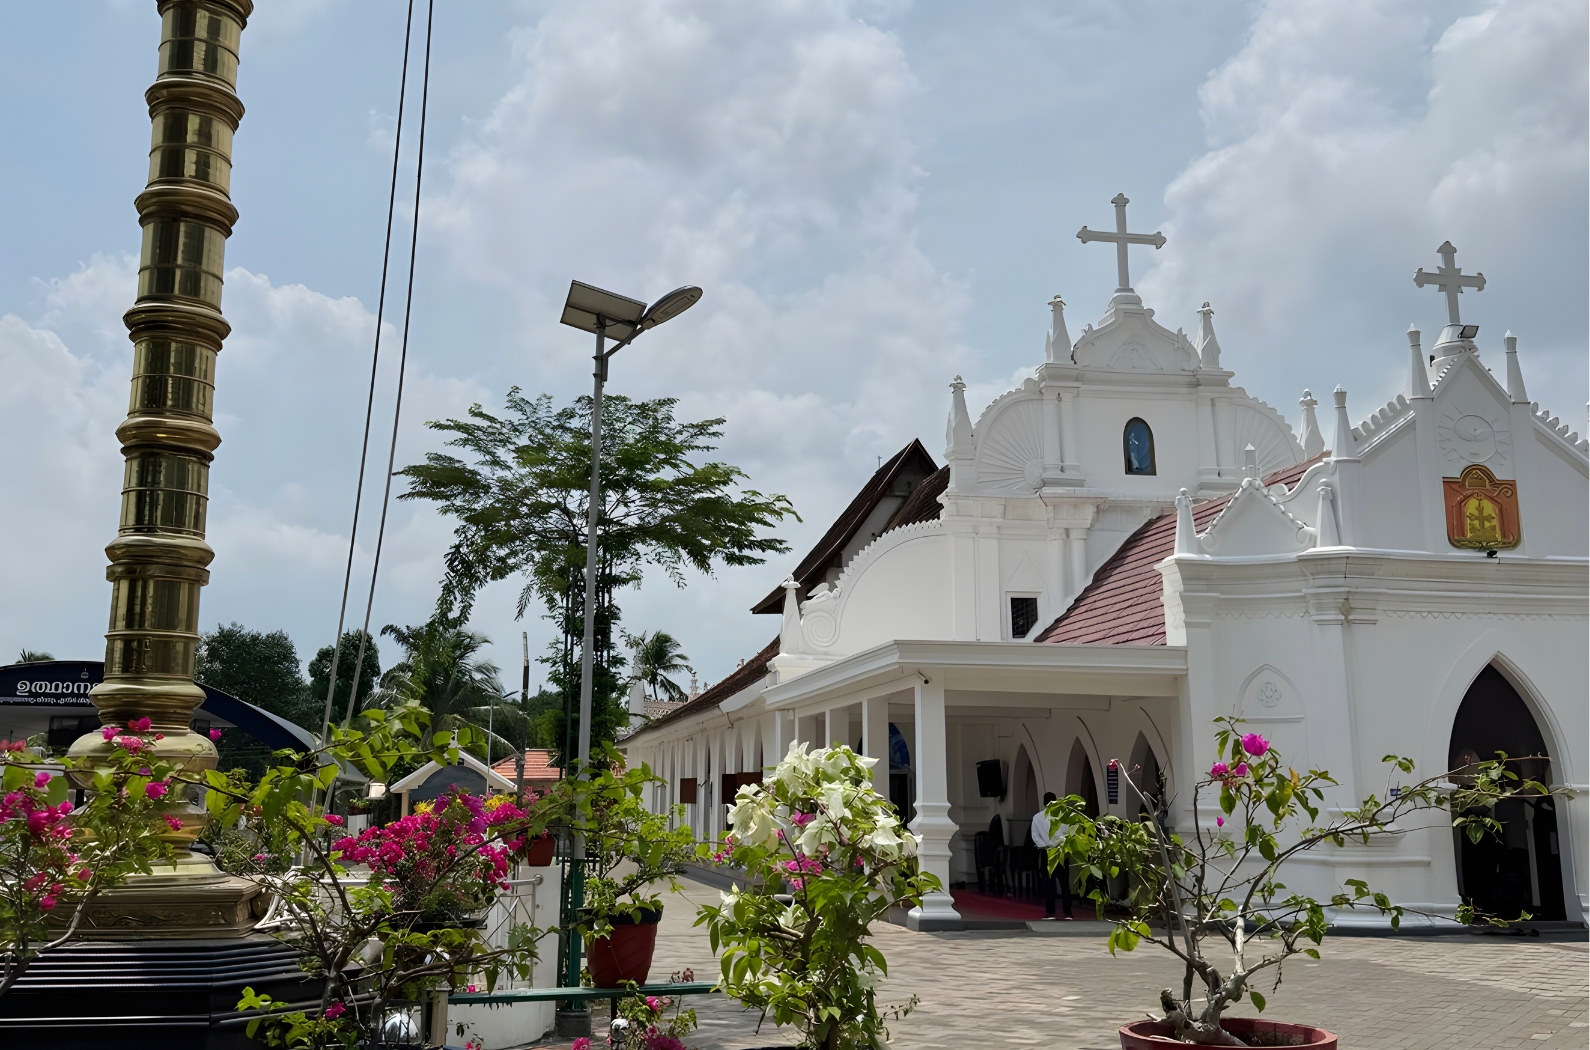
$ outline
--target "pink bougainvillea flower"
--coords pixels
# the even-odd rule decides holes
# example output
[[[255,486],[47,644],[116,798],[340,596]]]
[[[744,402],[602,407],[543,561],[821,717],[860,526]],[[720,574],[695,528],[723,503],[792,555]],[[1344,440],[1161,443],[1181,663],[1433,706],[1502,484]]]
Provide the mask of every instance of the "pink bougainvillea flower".
[[[48,911],[52,910],[58,903],[56,896],[44,896],[39,902],[42,910]]]
[[[343,1002],[339,1001],[328,1006],[324,1012],[324,1017],[329,1020],[334,1020],[342,1015],[345,1011],[345,1006]]]
[[[171,814],[166,814],[163,819],[170,829],[174,831],[181,831],[183,827],[183,821],[178,817]]]
[[[476,993],[478,990],[478,986],[474,984],[470,984],[466,986],[466,991],[470,993]]]
[[[154,781],[145,786],[145,795],[151,799],[158,800],[166,795],[170,790],[168,782]]]
[[[661,1009],[662,1005],[659,999],[654,996],[647,996],[645,1000],[647,1007],[653,1011],[657,1011]]]
[[[344,823],[344,819],[342,816],[334,814],[329,814],[325,816],[325,820],[331,825],[341,827]]]
[[[1223,827],[1224,822],[1224,817],[1220,816],[1217,816],[1216,821],[1218,827]]]
[[[38,789],[46,788],[52,778],[51,774],[46,771],[40,771],[35,774],[34,787]]]
[[[1247,776],[1249,772],[1249,768],[1245,762],[1237,765],[1231,772],[1236,777],[1243,777]]]
[[[570,1050],[590,1050],[591,1044],[591,1038],[582,1036],[574,1039]]]
[[[144,717],[131,720],[127,723],[127,728],[135,732],[141,733],[150,731],[152,723],[150,717]]]
[[[256,864],[263,864],[268,859],[268,855],[263,853],[259,853],[252,856],[251,860]]]
[[[102,737],[107,741],[111,740],[118,735],[119,731],[117,727],[113,725],[106,725],[101,728]]]
[[[791,815],[791,822],[798,826],[804,826],[815,818],[815,814],[803,813],[795,813]]]
[[[1209,774],[1211,778],[1219,778],[1225,776],[1229,773],[1229,768],[1227,764],[1223,762],[1215,762],[1211,768]]]
[[[1249,733],[1242,737],[1241,742],[1244,749],[1248,754],[1257,757],[1264,755],[1269,749],[1270,743],[1257,733]]]
[[[80,881],[85,883],[89,881],[91,877],[91,870],[86,867],[81,867],[75,874],[75,878]]]
[[[219,729],[211,729],[209,732],[209,737],[211,741],[219,741],[224,733]]]

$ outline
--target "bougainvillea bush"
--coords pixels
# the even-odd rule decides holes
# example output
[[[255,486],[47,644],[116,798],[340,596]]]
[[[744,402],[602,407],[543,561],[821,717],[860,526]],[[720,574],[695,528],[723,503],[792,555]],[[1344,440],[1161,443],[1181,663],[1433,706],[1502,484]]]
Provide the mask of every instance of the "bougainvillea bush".
[[[161,836],[182,829],[177,797],[172,794],[174,767],[150,758],[147,749],[161,735],[151,731],[149,718],[140,718],[127,724],[103,726],[104,736],[115,744],[108,754],[88,759],[47,762],[21,741],[0,741],[0,995],[9,990],[36,956],[57,947],[75,934],[89,901],[136,873],[149,873],[153,865],[172,856],[172,846]],[[76,810],[68,797],[71,784],[68,773],[94,790]]]
[[[1248,1045],[1220,1025],[1223,1011],[1247,997],[1262,1012],[1266,996],[1255,986],[1264,981],[1272,991],[1281,984],[1285,961],[1300,953],[1315,959],[1330,924],[1326,909],[1374,911],[1397,929],[1408,910],[1356,878],[1323,902],[1288,888],[1281,880],[1283,865],[1307,851],[1369,843],[1377,837],[1431,826],[1431,816],[1476,840],[1501,829],[1491,814],[1497,801],[1512,796],[1549,794],[1544,785],[1519,777],[1503,759],[1404,783],[1416,768],[1410,758],[1387,755],[1388,782],[1383,796],[1373,794],[1353,809],[1324,811],[1325,790],[1337,783],[1325,770],[1296,771],[1262,734],[1244,731],[1240,718],[1217,718],[1217,761],[1193,788],[1189,837],[1168,831],[1166,810],[1142,795],[1130,776],[1121,779],[1150,816],[1138,821],[1084,815],[1082,797],[1073,795],[1049,805],[1042,814],[1065,839],[1048,854],[1051,871],[1069,857],[1073,878],[1080,887],[1125,879],[1125,900],[1110,900],[1099,887],[1086,893],[1101,909],[1125,905],[1126,915],[1112,919],[1108,949],[1130,951],[1146,941],[1171,952],[1185,964],[1182,987],[1159,992],[1163,1019],[1184,1042],[1219,1045]],[[1457,909],[1457,921],[1502,923],[1465,905]]]
[[[807,752],[805,745],[795,745],[765,782],[740,788],[731,812],[732,831],[716,849],[716,859],[746,871],[748,888],[723,892],[720,905],[703,907],[696,923],[707,927],[714,952],[721,951],[722,988],[732,997],[771,1016],[777,1024],[801,1027],[804,1047],[828,1050],[871,1050],[885,1046],[884,1014],[907,1011],[912,1003],[886,1011],[876,1004],[876,985],[888,968],[882,952],[869,941],[871,925],[895,906],[909,906],[940,885],[935,877],[918,869],[919,838],[903,828],[893,807],[873,789],[871,766],[877,760],[859,756],[844,746]]]
[[[682,1003],[671,996],[638,995],[617,1003],[617,1017],[610,1023],[607,1044],[610,1050],[687,1050],[683,1039],[698,1026],[695,1010],[682,1009]]]
[[[235,777],[207,773],[212,817],[225,828],[247,818],[263,841],[275,843],[299,863],[280,875],[263,855],[241,873],[262,883],[276,898],[274,918],[265,928],[304,951],[305,969],[324,983],[318,1010],[292,1010],[248,989],[237,1008],[261,1012],[248,1024],[248,1034],[268,1045],[290,1047],[373,1046],[380,1024],[395,1001],[415,1001],[434,988],[482,982],[490,989],[505,975],[528,978],[540,930],[519,926],[509,932],[506,945],[489,944],[478,920],[506,883],[513,857],[545,825],[513,804],[498,804],[488,811],[483,801],[466,794],[448,794],[427,811],[350,836],[343,831],[343,817],[325,812],[323,800],[342,762],[382,781],[396,764],[456,763],[459,747],[471,744],[473,730],[465,725],[455,732],[429,733],[429,713],[416,705],[362,712],[360,726],[346,730],[332,727],[330,744],[315,752],[278,752],[261,780],[240,787]]]

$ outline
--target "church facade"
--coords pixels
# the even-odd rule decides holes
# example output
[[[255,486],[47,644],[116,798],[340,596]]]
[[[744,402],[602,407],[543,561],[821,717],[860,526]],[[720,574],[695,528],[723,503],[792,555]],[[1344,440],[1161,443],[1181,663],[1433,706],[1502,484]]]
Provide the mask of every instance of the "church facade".
[[[972,421],[959,378],[952,384],[943,468],[915,441],[881,468],[806,560],[755,611],[781,616],[777,639],[702,696],[633,730],[622,747],[666,779],[652,805],[686,804],[688,821],[709,839],[725,831],[727,801],[795,743],[844,743],[877,758],[876,780],[923,837],[923,863],[948,886],[977,881],[980,831],[1019,846],[1044,792],[1081,795],[1102,812],[1137,814],[1139,802],[1120,777],[1168,803],[1172,826],[1190,828],[1192,786],[1213,761],[1213,718],[1238,714],[1277,743],[1292,766],[1327,770],[1341,783],[1327,803],[1338,808],[1397,786],[1380,759],[1389,752],[1412,756],[1422,777],[1495,753],[1540,756],[1528,770],[1553,784],[1587,791],[1587,506],[1590,445],[1529,399],[1513,336],[1483,353],[1460,317],[1458,294],[1485,281],[1460,272],[1449,244],[1438,270],[1415,275],[1447,296],[1447,322],[1432,341],[1409,331],[1404,394],[1355,423],[1341,388],[1323,406],[1305,391],[1296,432],[1278,412],[1231,383],[1206,303],[1192,336],[1164,326],[1130,286],[1126,247],[1164,239],[1126,232],[1125,197],[1116,198],[1116,232],[1078,235],[1116,243],[1119,285],[1103,317],[1073,339],[1056,296],[1044,362]],[[1510,803],[1500,840],[1462,844],[1439,819],[1378,844],[1318,850],[1298,861],[1287,882],[1320,897],[1359,877],[1411,908],[1449,916],[1464,897],[1497,912],[1582,921],[1588,908],[1585,800]],[[955,928],[961,921],[949,894],[932,896],[909,916],[916,929]]]

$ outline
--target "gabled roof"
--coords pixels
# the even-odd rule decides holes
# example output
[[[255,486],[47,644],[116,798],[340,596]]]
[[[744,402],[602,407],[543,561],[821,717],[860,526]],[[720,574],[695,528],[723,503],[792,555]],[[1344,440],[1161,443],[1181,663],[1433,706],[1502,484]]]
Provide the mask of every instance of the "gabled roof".
[[[700,694],[664,716],[656,718],[637,727],[636,732],[653,729],[693,714],[702,713],[717,707],[720,703],[753,684],[767,674],[770,660],[779,653],[779,637],[775,636],[771,642],[729,675]]]
[[[546,749],[527,749],[524,753],[524,778],[526,782],[534,781],[557,780],[561,775],[561,769],[551,764],[551,752]],[[492,767],[493,771],[511,782],[516,779],[515,756],[511,754],[505,758],[497,760]]]
[[[1176,514],[1169,513],[1150,520],[1125,540],[1115,553],[1098,568],[1088,586],[1079,594],[1067,611],[1033,640],[1040,643],[1071,644],[1166,645],[1163,578],[1155,567],[1175,550]],[[1194,526],[1201,532],[1231,502],[1231,494],[1196,504],[1193,509]],[[1283,483],[1292,488],[1308,468],[1328,454],[1324,454],[1276,472],[1262,479],[1264,486]]]
[[[943,508],[938,498],[947,490],[950,474],[950,467],[946,465],[924,479],[894,513],[884,527],[884,532],[920,522],[939,519]]]
[[[917,482],[938,472],[938,467],[919,440],[913,439],[906,447],[881,465],[830,528],[799,564],[793,574],[803,594],[823,581],[829,568],[843,568],[838,562],[846,548],[883,498],[895,493],[898,484]],[[781,613],[783,606],[784,592],[781,584],[750,609],[754,613]]]

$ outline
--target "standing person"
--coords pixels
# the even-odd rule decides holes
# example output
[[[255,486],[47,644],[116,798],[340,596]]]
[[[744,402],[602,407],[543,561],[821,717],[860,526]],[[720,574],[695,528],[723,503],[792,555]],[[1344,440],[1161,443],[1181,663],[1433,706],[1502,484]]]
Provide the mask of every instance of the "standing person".
[[[1072,896],[1069,881],[1068,863],[1063,855],[1053,874],[1048,871],[1046,854],[1040,861],[1039,880],[1042,887],[1046,913],[1043,920],[1055,921],[1056,883],[1058,879],[1064,921],[1073,921],[1072,908]],[[1042,810],[1032,820],[1031,833],[1033,844],[1044,850],[1063,844],[1069,833],[1069,827],[1063,823],[1056,825],[1051,832],[1050,822]],[[1053,792],[1046,792],[1043,797],[1043,805],[1045,809],[1058,799]]]

